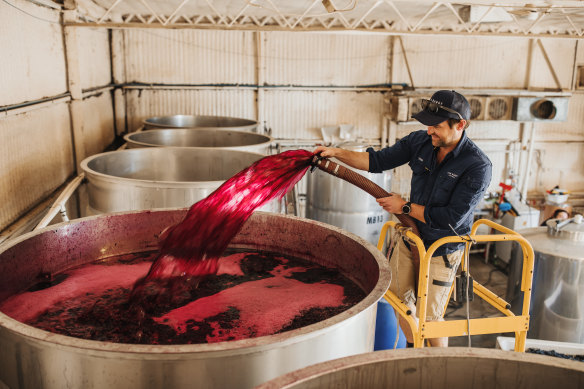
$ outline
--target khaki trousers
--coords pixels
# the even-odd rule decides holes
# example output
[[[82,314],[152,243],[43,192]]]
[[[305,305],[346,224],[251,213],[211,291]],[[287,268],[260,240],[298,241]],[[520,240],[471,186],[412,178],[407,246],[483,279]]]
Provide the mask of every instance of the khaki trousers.
[[[449,295],[450,290],[463,255],[463,249],[447,255],[432,257],[429,273],[429,283],[426,321],[436,321],[443,317]],[[390,259],[390,265],[392,273],[392,280],[389,289],[393,292],[411,309],[414,315],[417,311],[417,304],[415,292],[414,267],[411,260],[411,250],[405,246],[403,239],[399,238],[393,248]]]

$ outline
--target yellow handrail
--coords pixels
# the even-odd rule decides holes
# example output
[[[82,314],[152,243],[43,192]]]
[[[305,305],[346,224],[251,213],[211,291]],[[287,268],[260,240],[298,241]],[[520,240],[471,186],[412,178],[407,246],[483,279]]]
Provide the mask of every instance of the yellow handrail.
[[[515,332],[515,351],[521,352],[525,351],[525,341],[529,324],[529,307],[530,303],[534,261],[534,252],[529,242],[522,236],[516,232],[487,219],[480,219],[473,224],[470,235],[466,237],[452,236],[441,238],[435,242],[426,250],[421,239],[410,231],[393,221],[386,222],[382,228],[377,249],[382,250],[387,233],[390,227],[399,231],[414,243],[419,252],[420,264],[418,285],[419,321],[417,325],[408,308],[391,290],[387,290],[384,297],[407,322],[413,334],[414,347],[423,347],[425,339],[441,337],[472,335],[492,333]],[[523,250],[523,270],[521,288],[523,295],[523,304],[521,316],[515,316],[509,309],[510,305],[505,301],[479,283],[474,282],[474,289],[477,295],[505,315],[505,317],[445,321],[426,321],[427,301],[430,261],[434,252],[443,245],[449,243],[465,243],[465,258],[470,247],[470,241],[478,242],[501,241],[517,241]],[[502,233],[493,235],[476,235],[476,231],[482,223]],[[463,260],[462,270],[466,270],[466,265]]]

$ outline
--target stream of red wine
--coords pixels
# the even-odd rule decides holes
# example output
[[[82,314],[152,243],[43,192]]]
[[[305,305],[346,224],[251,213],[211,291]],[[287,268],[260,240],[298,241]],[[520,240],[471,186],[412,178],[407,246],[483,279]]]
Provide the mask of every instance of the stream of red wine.
[[[239,232],[245,222],[257,208],[277,198],[282,198],[303,176],[310,166],[311,152],[304,150],[293,150],[265,157],[233,176],[206,198],[192,205],[185,217],[180,223],[170,227],[162,233],[160,244],[160,253],[145,278],[135,285],[135,295],[141,294],[146,284],[157,280],[162,281],[180,278],[182,283],[188,284],[190,279],[196,283],[203,276],[215,274],[218,268],[217,262],[234,236]],[[176,289],[176,282],[172,283]]]

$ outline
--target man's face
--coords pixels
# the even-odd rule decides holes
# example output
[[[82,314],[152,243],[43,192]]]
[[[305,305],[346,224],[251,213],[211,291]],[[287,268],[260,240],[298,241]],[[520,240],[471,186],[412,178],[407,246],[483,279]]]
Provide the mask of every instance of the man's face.
[[[450,127],[447,120],[434,126],[428,126],[427,131],[428,135],[430,135],[432,139],[432,143],[434,147],[448,147],[456,144],[460,138],[460,133],[456,129],[456,124],[454,128]]]

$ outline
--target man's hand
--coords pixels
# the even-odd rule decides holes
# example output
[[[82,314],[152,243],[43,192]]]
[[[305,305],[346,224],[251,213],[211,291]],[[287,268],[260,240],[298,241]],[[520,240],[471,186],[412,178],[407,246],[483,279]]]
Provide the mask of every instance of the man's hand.
[[[376,200],[381,207],[388,212],[398,215],[403,213],[402,208],[406,201],[397,194],[392,194],[388,197],[376,199]],[[421,205],[412,203],[411,206],[411,210],[409,216],[422,222],[426,223],[424,215],[425,207]]]
[[[388,197],[381,198],[375,199],[381,207],[388,212],[395,214],[402,214],[402,208],[406,201],[397,194],[392,194]]]
[[[337,148],[328,147],[322,146],[318,146],[314,151],[314,153],[318,153],[321,152],[321,157],[329,158],[332,157],[337,157],[342,151],[341,149]]]
[[[326,158],[331,158],[333,157],[350,166],[357,169],[368,171],[369,165],[369,154],[366,152],[360,152],[352,151],[340,148],[328,147],[323,146],[319,146],[314,150],[314,154],[315,153],[321,152],[320,156]]]

